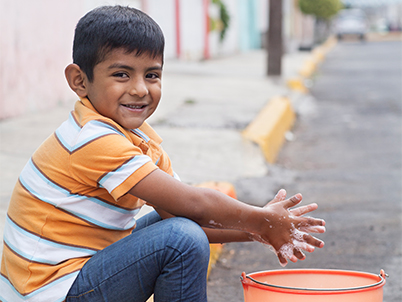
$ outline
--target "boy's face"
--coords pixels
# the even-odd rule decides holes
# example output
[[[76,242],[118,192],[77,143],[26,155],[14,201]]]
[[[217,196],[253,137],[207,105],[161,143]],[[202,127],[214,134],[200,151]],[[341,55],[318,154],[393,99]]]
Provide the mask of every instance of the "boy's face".
[[[129,129],[134,129],[140,127],[143,123],[156,109],[160,101],[161,95],[162,57],[153,58],[145,53],[138,56],[133,53],[128,53],[123,49],[115,49],[110,52],[103,61],[94,67],[94,76],[92,82],[87,81],[86,85],[88,98],[97,111],[102,115],[112,119],[123,127]]]

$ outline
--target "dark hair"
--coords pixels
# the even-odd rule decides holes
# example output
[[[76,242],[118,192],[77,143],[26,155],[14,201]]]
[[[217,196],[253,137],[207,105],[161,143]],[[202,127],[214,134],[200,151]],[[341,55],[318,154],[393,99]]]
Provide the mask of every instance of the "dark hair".
[[[160,56],[163,61],[164,43],[164,37],[160,28],[154,20],[144,13],[137,9],[116,5],[118,6],[105,6],[94,9],[81,18],[76,26],[73,47],[73,62],[81,67],[87,76],[89,81],[93,81],[93,72],[95,65],[103,61],[108,53],[117,48],[122,48],[126,49],[128,53],[135,52],[137,56],[143,53],[147,53],[154,58]]]

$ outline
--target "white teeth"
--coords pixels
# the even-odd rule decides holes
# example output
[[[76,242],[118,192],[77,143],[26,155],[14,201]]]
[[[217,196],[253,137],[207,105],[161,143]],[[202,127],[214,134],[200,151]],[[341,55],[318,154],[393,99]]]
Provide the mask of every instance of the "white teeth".
[[[137,106],[139,105],[124,105],[124,106],[134,109],[140,109],[144,107],[143,105]]]

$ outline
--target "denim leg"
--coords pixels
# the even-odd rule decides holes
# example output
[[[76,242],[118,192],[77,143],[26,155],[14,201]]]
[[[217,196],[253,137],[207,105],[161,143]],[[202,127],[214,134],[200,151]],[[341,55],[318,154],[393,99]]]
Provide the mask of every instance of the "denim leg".
[[[152,213],[140,219],[137,227],[132,234],[97,253],[85,264],[69,292],[66,301],[74,301],[81,302],[86,301],[97,302],[101,301],[116,302],[132,301],[145,302],[153,292],[155,302],[194,301],[207,301],[206,294],[206,276],[209,258],[209,243],[204,231],[196,223],[184,218],[174,218],[158,221],[160,217]]]
[[[137,223],[135,229],[132,231],[135,232],[142,229],[143,228],[151,225],[157,222],[162,220],[158,213],[156,211],[152,211],[150,212],[138,219],[137,218]]]

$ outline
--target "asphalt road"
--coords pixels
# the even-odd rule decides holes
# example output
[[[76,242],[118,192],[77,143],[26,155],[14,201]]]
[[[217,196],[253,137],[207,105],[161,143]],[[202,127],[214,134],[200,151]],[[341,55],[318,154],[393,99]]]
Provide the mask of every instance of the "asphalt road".
[[[288,264],[287,268],[321,268],[363,271],[378,274],[382,268],[389,274],[384,290],[384,302],[402,302],[402,117],[402,42],[368,42],[342,41],[330,52],[314,78],[310,98],[306,98],[307,109],[298,119],[293,131],[293,139],[285,144],[275,165],[270,166],[268,174],[263,178],[239,179],[235,184],[239,199],[261,205],[272,198],[274,191],[283,187],[291,194],[302,192],[305,203],[318,202],[319,208],[313,216],[324,218],[327,223],[327,232],[319,237],[325,241],[325,247],[308,255],[305,261]],[[209,302],[243,301],[243,293],[239,277],[243,270],[247,273],[273,269],[281,269],[275,255],[266,247],[258,243],[232,243],[226,245],[220,258],[210,276],[208,291]]]

